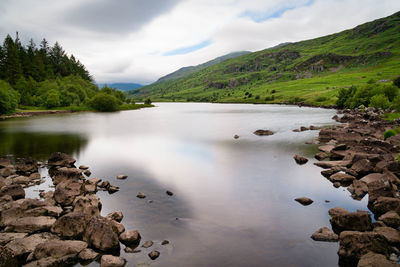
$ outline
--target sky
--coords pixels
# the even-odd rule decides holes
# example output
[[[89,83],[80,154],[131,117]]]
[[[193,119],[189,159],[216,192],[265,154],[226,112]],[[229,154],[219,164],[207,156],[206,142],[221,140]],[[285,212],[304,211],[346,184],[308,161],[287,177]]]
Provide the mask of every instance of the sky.
[[[2,41],[8,33],[14,37],[18,30],[21,41],[26,42],[32,37],[37,45],[44,37],[53,45],[57,40],[68,54],[72,54],[80,60],[99,83],[128,82],[147,84],[182,67],[200,64],[217,57],[236,51],[257,51],[286,42],[293,42],[314,38],[348,29],[369,21],[390,15],[400,10],[400,0],[217,0],[71,0],[65,1],[43,0],[0,0],[0,37]]]

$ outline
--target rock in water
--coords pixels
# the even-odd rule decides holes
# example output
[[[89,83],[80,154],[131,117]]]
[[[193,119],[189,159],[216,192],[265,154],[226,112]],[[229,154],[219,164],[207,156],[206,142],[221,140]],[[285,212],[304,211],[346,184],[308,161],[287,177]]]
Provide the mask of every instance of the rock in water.
[[[115,256],[109,255],[104,255],[101,257],[101,261],[100,266],[103,267],[121,267],[125,266],[126,262],[127,261],[123,258]]]
[[[59,166],[68,167],[72,167],[76,160],[70,156],[64,153],[58,152],[54,152],[50,157],[48,161],[48,165],[51,166]]]
[[[300,197],[302,198],[296,198],[295,201],[296,201],[303,205],[303,206],[307,206],[313,203],[313,200],[309,198],[305,197]]]
[[[106,218],[117,221],[117,222],[121,222],[123,218],[123,213],[120,211],[114,211],[116,212],[109,213],[106,217]]]
[[[326,227],[322,227],[314,233],[311,237],[313,240],[318,241],[337,242],[338,240],[338,235],[336,234],[328,228]]]
[[[146,195],[140,192],[137,194],[137,198],[142,198],[140,199],[146,198]]]
[[[166,193],[167,195],[172,196],[173,194],[173,192],[169,190],[167,190]]]
[[[120,235],[119,238],[119,239],[123,244],[128,246],[133,245],[137,245],[140,243],[141,237],[138,231],[136,230],[128,230]]]
[[[144,248],[148,248],[152,246],[153,245],[153,241],[149,240],[150,241],[146,241],[142,246]]]
[[[159,257],[160,253],[159,251],[153,250],[155,251],[151,251],[148,255],[152,260],[154,260]]]
[[[256,130],[254,133],[255,135],[262,136],[267,136],[272,135],[275,133],[269,130],[265,130],[259,129],[260,130]]]
[[[125,175],[121,174],[122,175],[118,175],[117,178],[118,179],[123,180],[121,179],[125,179],[129,176]]]
[[[293,157],[297,164],[302,165],[308,162],[308,159],[304,157],[297,155],[296,155]]]
[[[238,139],[239,137],[239,135],[234,135],[234,139]]]

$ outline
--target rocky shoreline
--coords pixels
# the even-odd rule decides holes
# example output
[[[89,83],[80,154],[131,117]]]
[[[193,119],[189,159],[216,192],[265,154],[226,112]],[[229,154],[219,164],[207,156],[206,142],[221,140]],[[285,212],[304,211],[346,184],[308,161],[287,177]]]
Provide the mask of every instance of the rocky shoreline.
[[[20,112],[14,113],[10,115],[2,115],[0,116],[0,120],[4,120],[12,118],[20,118],[36,116],[41,115],[61,114],[66,113],[72,113],[77,111],[67,110],[47,110],[45,111],[34,111]]]
[[[122,223],[123,216],[121,211],[113,212],[104,217],[100,215],[102,204],[96,194],[99,189],[113,193],[120,189],[99,178],[87,178],[90,174],[89,168],[83,165],[78,168],[75,167],[75,159],[63,153],[57,152],[52,154],[46,163],[37,162],[31,158],[17,159],[14,164],[10,159],[0,158],[0,266],[70,266],[78,263],[87,264],[93,261],[99,261],[101,266],[122,266],[126,265],[126,260],[120,257],[120,243],[124,244],[126,253],[138,253],[141,251],[136,248],[142,239],[138,230],[126,230]],[[54,191],[40,192],[40,199],[25,198],[25,188],[40,184],[45,181],[39,172],[39,168],[46,168],[54,186]],[[160,256],[160,251],[150,249],[148,256],[152,261]],[[148,241],[142,246],[148,248],[153,245],[153,241]],[[163,246],[170,243],[165,239],[158,245]],[[125,179],[126,175],[119,175],[118,179]]]
[[[341,124],[321,129],[317,139],[310,143],[320,144],[319,148],[320,152],[314,156],[319,161],[314,164],[324,169],[320,174],[332,182],[334,187],[346,187],[354,199],[360,200],[368,194],[368,211],[361,211],[351,212],[339,207],[329,209],[330,221],[332,230],[326,227],[322,227],[313,234],[311,238],[317,241],[339,242],[339,266],[398,266],[400,251],[400,196],[399,192],[400,180],[400,165],[397,159],[400,151],[400,135],[396,135],[384,140],[383,135],[385,131],[399,126],[400,120],[390,122],[382,119],[383,111],[370,108],[363,109],[337,111],[344,116],[336,115],[332,118]],[[372,212],[374,220],[370,217]]]

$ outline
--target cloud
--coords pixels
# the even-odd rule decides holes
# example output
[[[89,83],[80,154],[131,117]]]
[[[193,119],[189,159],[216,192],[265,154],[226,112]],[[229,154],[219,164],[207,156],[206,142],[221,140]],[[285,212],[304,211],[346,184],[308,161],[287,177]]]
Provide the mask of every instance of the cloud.
[[[73,0],[65,1],[43,0],[0,0],[0,38],[4,39],[7,33],[13,34],[18,30],[22,41],[27,41],[32,37],[38,45],[44,36],[51,44],[58,40],[67,52],[75,55],[88,69],[94,76],[97,82],[130,82],[149,83],[156,80],[160,77],[185,66],[200,64],[219,56],[235,51],[249,50],[255,51],[267,48],[285,42],[291,42],[314,38],[348,29],[369,21],[393,14],[400,9],[400,0],[364,0],[361,5],[359,0],[183,0]]]

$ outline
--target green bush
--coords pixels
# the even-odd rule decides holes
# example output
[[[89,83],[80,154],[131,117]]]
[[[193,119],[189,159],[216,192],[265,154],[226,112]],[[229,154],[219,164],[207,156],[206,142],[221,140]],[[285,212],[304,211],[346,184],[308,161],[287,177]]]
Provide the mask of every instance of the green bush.
[[[109,112],[118,110],[118,99],[113,95],[105,93],[100,93],[96,95],[90,100],[89,105],[93,108],[98,111],[105,112]]]
[[[8,114],[13,112],[17,106],[19,101],[19,93],[12,89],[12,88],[7,82],[0,80],[0,114]]]
[[[325,96],[319,96],[316,98],[316,102],[322,102],[327,100],[327,97]]]
[[[379,95],[375,95],[371,98],[369,106],[372,107],[385,109],[389,107],[390,105],[390,103],[388,97],[382,94],[377,94]]]
[[[47,108],[51,108],[58,107],[61,105],[60,99],[60,95],[58,91],[54,90],[50,90],[47,95],[45,105]]]
[[[384,132],[384,138],[385,140],[390,137],[395,136],[397,134],[395,130],[388,130]]]
[[[152,99],[148,98],[144,101],[144,104],[149,105],[153,102],[150,100]]]

